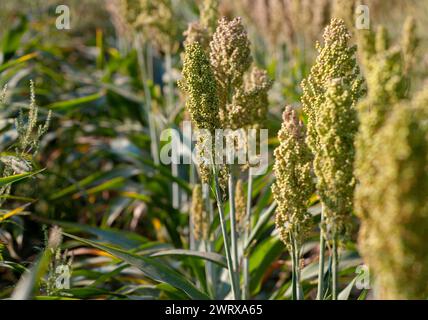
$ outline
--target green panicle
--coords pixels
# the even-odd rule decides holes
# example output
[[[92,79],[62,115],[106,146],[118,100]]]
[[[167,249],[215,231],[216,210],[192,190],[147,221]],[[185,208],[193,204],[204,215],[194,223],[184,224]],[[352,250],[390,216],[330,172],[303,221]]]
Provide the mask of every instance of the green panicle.
[[[296,243],[301,244],[312,222],[311,216],[308,212],[309,199],[314,191],[314,186],[311,171],[312,156],[310,151],[305,142],[305,133],[303,123],[299,121],[293,109],[287,106],[283,114],[283,122],[278,137],[280,144],[274,151],[275,161],[274,166],[275,182],[272,187],[272,194],[277,203],[276,215],[275,219],[280,238],[291,252],[294,245],[292,239],[296,240]]]
[[[365,91],[355,56],[356,47],[349,45],[350,35],[343,20],[333,19],[323,34],[324,45],[317,44],[318,54],[315,65],[311,69],[309,76],[302,83],[303,94],[302,99],[303,110],[308,117],[308,132],[306,141],[314,156],[314,172],[318,179],[317,186],[318,193],[325,207],[325,216],[328,229],[333,232],[341,232],[346,230],[352,209],[353,192],[355,183],[353,175],[354,148],[353,143],[357,128],[357,120],[355,106],[357,101]]]

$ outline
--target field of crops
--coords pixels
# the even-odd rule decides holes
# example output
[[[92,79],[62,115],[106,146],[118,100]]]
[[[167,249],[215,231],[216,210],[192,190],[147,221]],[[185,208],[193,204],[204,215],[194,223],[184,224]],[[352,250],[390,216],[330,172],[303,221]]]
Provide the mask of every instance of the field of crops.
[[[0,0],[0,295],[0,299],[75,300],[87,299],[112,300],[321,300],[428,299],[428,0],[69,0]]]

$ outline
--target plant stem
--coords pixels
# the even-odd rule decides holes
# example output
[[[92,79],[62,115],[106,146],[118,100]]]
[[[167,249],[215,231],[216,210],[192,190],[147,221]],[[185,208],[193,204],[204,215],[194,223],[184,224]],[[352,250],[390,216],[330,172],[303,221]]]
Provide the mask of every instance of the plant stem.
[[[338,255],[337,240],[337,236],[336,233],[333,237],[332,252],[332,300],[337,300],[338,296]]]
[[[291,256],[292,268],[292,300],[297,300],[297,279],[296,274],[297,276],[296,269],[296,261],[294,244],[292,241],[290,255]]]
[[[317,300],[323,300],[324,296],[324,267],[325,261],[324,263],[325,255],[325,240],[323,232],[324,214],[324,206],[322,203],[321,214],[320,230],[319,257],[319,262],[318,281],[318,285]]]
[[[214,177],[215,196],[219,213],[220,223],[222,232],[225,251],[230,280],[233,296],[235,300],[239,297],[237,293],[237,289],[235,285],[236,284],[234,280],[235,279],[234,272],[231,255],[229,245],[228,235],[226,225],[225,217],[223,209],[223,205],[221,197],[217,171],[215,163],[212,156],[213,175]]]
[[[167,87],[168,85],[167,100],[167,105],[170,113],[171,112],[172,112],[174,108],[174,85],[172,77],[172,57],[170,52],[165,53],[165,62],[166,72],[168,76]]]
[[[174,106],[174,87],[172,79],[172,58],[170,52],[165,52],[165,66],[167,77],[167,89],[166,100],[167,108],[168,112],[173,112]],[[179,209],[181,206],[181,193],[180,188],[177,182],[172,182],[172,204],[174,208]],[[178,165],[175,161],[171,161],[171,172],[174,178],[179,176],[179,170]]]
[[[206,267],[207,287],[210,289],[213,297],[216,298],[216,288],[215,284],[217,283],[216,278],[216,265],[211,262],[207,260]],[[205,201],[205,209],[208,215],[209,225],[210,227],[213,223],[213,210],[209,194],[209,185],[205,183],[203,186],[203,193]],[[211,235],[208,231],[206,242],[205,240],[206,246],[206,252],[214,252],[213,244],[211,240]]]
[[[248,177],[247,200],[246,208],[245,227],[245,240],[244,244],[246,244],[248,240],[249,236],[251,232],[251,215],[252,193],[252,187],[253,183],[252,172],[251,166],[248,171]],[[250,297],[250,285],[249,262],[249,251],[248,253],[245,247],[243,250],[243,283],[242,298],[247,301]]]
[[[230,216],[231,240],[231,249],[232,261],[234,272],[234,279],[238,297],[240,297],[239,287],[239,268],[237,240],[237,236],[236,229],[237,229],[236,222],[235,206],[234,189],[234,182],[232,168],[229,174],[228,183]]]
[[[295,267],[296,287],[296,292],[297,300],[302,300],[305,298],[304,297],[300,281],[300,252],[299,247],[295,238],[294,237],[294,241],[295,261]]]
[[[141,80],[143,85],[145,100],[145,106],[144,110],[146,115],[146,119],[150,135],[151,146],[151,152],[153,160],[156,165],[159,165],[160,163],[158,151],[157,138],[156,132],[155,123],[152,111],[151,94],[148,84],[147,84],[149,79],[147,73],[142,46],[141,48],[142,37],[138,34],[134,43],[135,48],[137,53],[137,57],[140,68],[141,76]]]

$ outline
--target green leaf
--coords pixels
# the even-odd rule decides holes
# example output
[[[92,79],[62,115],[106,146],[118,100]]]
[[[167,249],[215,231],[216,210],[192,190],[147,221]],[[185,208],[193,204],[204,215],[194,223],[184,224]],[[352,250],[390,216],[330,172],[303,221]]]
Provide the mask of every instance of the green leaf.
[[[245,248],[248,249],[248,248],[252,243],[256,236],[269,220],[273,213],[275,208],[276,208],[276,202],[273,202],[261,215],[251,233],[248,239],[245,244]]]
[[[41,255],[32,266],[29,270],[25,271],[18,282],[12,294],[11,299],[14,300],[24,300],[31,299],[38,286],[39,281],[47,271],[50,260],[53,252],[49,249],[43,251]]]
[[[71,232],[85,232],[93,235],[99,237],[100,241],[106,242],[128,249],[135,249],[143,244],[147,243],[148,239],[139,235],[139,234],[123,230],[118,230],[111,228],[99,228],[83,224],[76,223],[63,221],[51,220],[41,218],[34,216],[34,218],[48,224],[57,225]]]
[[[28,21],[26,17],[22,14],[10,28],[3,33],[3,37],[1,41],[1,49],[2,53],[6,60],[13,56],[20,46],[21,40],[24,35],[28,29]]]
[[[94,194],[107,190],[113,190],[119,188],[123,186],[126,179],[123,177],[116,177],[101,184],[92,188],[89,189],[85,192],[88,194]]]
[[[64,101],[61,101],[53,103],[45,107],[54,111],[70,111],[77,108],[89,103],[97,100],[104,96],[106,94],[103,92],[100,92],[93,94],[82,97],[77,98]]]
[[[264,276],[274,261],[276,261],[280,254],[285,250],[283,245],[280,240],[275,237],[269,237],[257,246],[250,257],[250,272],[251,278],[250,285],[251,291],[254,295],[260,290]]]
[[[0,178],[0,187],[16,182],[27,178],[35,175],[43,171],[44,169],[33,172],[29,172],[18,174]]]
[[[18,58],[11,60],[4,64],[0,65],[0,72],[2,72],[7,69],[16,66],[34,58],[37,57],[37,53],[30,53]]]
[[[158,282],[165,283],[183,291],[192,299],[209,299],[209,297],[204,293],[200,291],[190,282],[177,272],[166,265],[151,258],[139,256],[134,254],[129,253],[123,250],[104,245],[88,240],[66,233],[64,235],[98,249],[102,250],[131,265],[139,269],[149,278]]]
[[[61,190],[54,193],[50,196],[50,200],[55,200],[61,198],[70,194],[73,194],[79,191],[84,192],[88,186],[92,185],[91,192],[99,190],[107,186],[100,187],[101,184],[107,183],[110,179],[110,188],[111,186],[111,180],[114,178],[127,178],[135,175],[141,172],[140,170],[135,168],[129,167],[123,167],[107,172],[97,172],[88,176],[85,178]]]
[[[170,250],[165,250],[152,254],[151,257],[168,256],[172,256],[176,255],[181,256],[187,256],[204,259],[205,260],[213,262],[227,269],[227,265],[225,257],[219,254],[212,252],[202,252],[190,250],[180,249],[172,249]]]

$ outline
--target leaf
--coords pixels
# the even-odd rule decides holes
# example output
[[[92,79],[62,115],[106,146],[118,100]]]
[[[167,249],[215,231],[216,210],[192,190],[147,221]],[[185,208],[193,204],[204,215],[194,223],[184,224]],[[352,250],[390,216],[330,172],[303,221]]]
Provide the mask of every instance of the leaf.
[[[30,53],[16,59],[8,61],[8,62],[2,65],[0,65],[0,72],[1,72],[7,69],[15,66],[32,59],[36,57],[37,57],[38,54],[36,52],[34,53]]]
[[[14,55],[19,48],[22,38],[28,29],[28,22],[27,18],[22,14],[11,27],[3,33],[3,37],[1,41],[1,47],[2,55],[7,59]]]
[[[44,171],[44,169],[33,172],[29,172],[18,174],[0,178],[0,187],[16,182],[27,178],[35,175],[43,171]]]
[[[225,257],[219,254],[212,252],[202,252],[190,250],[180,249],[172,249],[170,250],[165,250],[152,254],[151,257],[168,256],[178,255],[179,256],[187,256],[199,258],[209,261],[213,262],[227,269],[227,265]]]
[[[357,276],[340,292],[338,296],[338,300],[348,300],[351,293],[353,287],[358,277],[359,276]]]
[[[357,300],[365,300],[368,294],[368,289],[363,289]]]
[[[250,269],[251,279],[250,284],[251,292],[254,294],[260,290],[264,276],[274,261],[276,261],[279,256],[284,250],[284,246],[279,239],[273,237],[269,237],[257,246],[250,257]]]
[[[339,262],[339,271],[341,272],[348,268],[354,267],[361,263],[361,258],[354,252],[350,251],[346,251],[341,254]],[[314,261],[316,262],[311,263],[302,269],[301,276],[301,280],[308,280],[314,278],[318,276],[318,261]],[[325,261],[325,271],[330,263],[328,261]]]
[[[129,100],[140,104],[144,102],[144,101],[141,97],[137,95],[132,92],[120,87],[113,84],[107,83],[101,83],[101,86],[115,93],[120,95]]]
[[[129,264],[140,269],[148,278],[162,283],[166,283],[185,292],[191,299],[209,299],[209,297],[204,293],[200,291],[190,282],[177,272],[166,265],[151,258],[139,256],[125,251],[101,244],[66,233],[62,233],[71,238],[104,251]]]
[[[1,216],[0,217],[0,222],[1,222],[7,219],[24,211],[24,209],[30,205],[30,203],[29,203],[22,206],[16,208],[8,212]]]
[[[135,168],[129,167],[119,167],[119,168],[106,172],[97,172],[88,176],[61,190],[54,193],[50,196],[50,200],[56,200],[65,196],[79,192],[84,192],[88,186],[94,186],[90,188],[93,190],[98,186],[96,184],[100,185],[107,181],[117,177],[127,178],[135,175],[141,172],[140,170]]]
[[[117,230],[110,228],[99,228],[83,224],[75,223],[71,222],[51,220],[45,219],[38,217],[32,216],[37,220],[54,225],[57,225],[61,227],[70,231],[86,232],[95,236],[99,237],[101,241],[106,242],[128,249],[134,249],[148,242],[146,238],[139,235],[139,234],[123,230]]]
[[[77,98],[63,101],[56,102],[49,105],[46,108],[50,109],[54,111],[69,111],[76,108],[89,103],[97,100],[104,96],[106,94],[103,92],[99,92],[94,94],[93,94],[82,97]]]
[[[11,296],[11,300],[24,300],[31,299],[34,291],[37,289],[39,281],[46,272],[53,252],[49,249],[43,251],[41,255],[32,266],[29,270],[25,271],[18,282]]]
[[[5,195],[0,195],[0,199],[6,199],[19,201],[28,202],[33,202],[37,200],[33,198],[19,196],[11,195],[3,194]]]
[[[94,194],[107,190],[111,190],[122,187],[124,183],[127,180],[123,177],[117,177],[102,183],[99,185],[89,189],[84,193],[90,194]]]
[[[50,300],[78,300],[80,299],[70,297],[62,296],[35,296],[34,299],[37,300]]]
[[[97,288],[88,286],[89,287],[77,288],[72,288],[64,290],[61,290],[61,293],[68,294],[74,297],[74,298],[85,299],[93,298],[103,296],[110,296],[108,297],[115,296],[121,298],[126,298],[126,296],[109,291],[101,288]]]
[[[275,208],[276,208],[276,202],[273,202],[261,215],[251,233],[248,239],[245,244],[245,248],[248,249],[248,248],[252,243],[256,236],[259,232],[269,220],[273,213]]]

